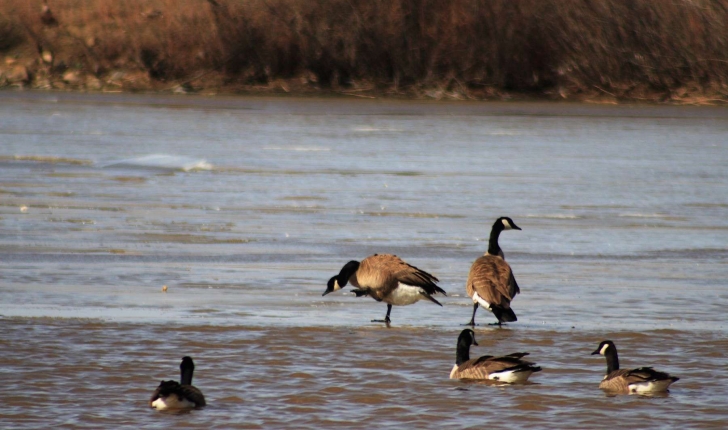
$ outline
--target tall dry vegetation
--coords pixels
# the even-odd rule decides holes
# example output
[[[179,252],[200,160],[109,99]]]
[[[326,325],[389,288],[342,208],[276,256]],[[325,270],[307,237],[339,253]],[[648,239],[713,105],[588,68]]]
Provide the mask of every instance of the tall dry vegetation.
[[[0,10],[7,12],[2,28],[27,28],[28,46],[42,45],[59,53],[65,64],[101,76],[111,70],[137,68],[146,72],[152,81],[185,80],[211,70],[207,77],[216,84],[266,84],[274,80],[307,76],[320,87],[340,87],[368,83],[380,89],[407,91],[434,88],[475,95],[503,91],[567,94],[598,91],[634,98],[651,92],[667,95],[682,91],[724,97],[728,94],[728,0],[317,0],[53,0],[49,2],[59,22],[58,29],[44,29],[38,18],[41,1],[0,0]]]

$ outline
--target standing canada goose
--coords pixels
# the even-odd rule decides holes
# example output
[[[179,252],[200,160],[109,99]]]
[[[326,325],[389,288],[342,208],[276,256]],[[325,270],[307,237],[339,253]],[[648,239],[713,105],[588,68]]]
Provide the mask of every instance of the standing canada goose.
[[[172,380],[162,381],[151,397],[149,403],[150,407],[160,410],[177,409],[184,409],[197,407],[201,407],[206,405],[205,399],[201,391],[192,385],[192,379],[194,368],[193,360],[188,356],[184,356],[180,365],[181,377],[180,384]]]
[[[387,313],[384,320],[372,320],[372,322],[383,322],[389,325],[392,305],[404,306],[412,304],[423,299],[427,299],[438,305],[442,306],[432,295],[438,293],[446,295],[445,291],[438,287],[435,283],[440,281],[436,277],[407,263],[395,255],[384,254],[380,255],[375,254],[360,261],[351,261],[344,265],[339,274],[329,280],[323,296],[346,286],[349,282],[358,289],[353,290],[357,297],[369,295],[376,300],[387,302]]]
[[[475,339],[473,329],[464,329],[459,336],[456,349],[456,362],[450,374],[450,379],[485,379],[509,383],[525,383],[532,373],[543,370],[531,362],[520,359],[529,354],[524,352],[511,354],[499,357],[485,356],[470,360],[469,355],[470,345],[478,345]]]
[[[666,373],[657,371],[650,367],[644,367],[628,370],[619,368],[619,361],[616,347],[613,342],[609,340],[601,341],[599,347],[591,355],[599,354],[605,356],[607,363],[607,372],[603,379],[600,383],[599,388],[606,391],[630,394],[645,394],[661,392],[667,392],[669,386],[680,378],[673,377]]]
[[[514,322],[518,320],[510,305],[511,301],[520,290],[510,267],[504,259],[504,255],[498,243],[499,234],[504,230],[522,230],[509,217],[499,217],[492,226],[487,253],[475,260],[471,267],[466,285],[466,292],[474,301],[473,314],[470,322],[466,325],[475,326],[475,314],[479,305],[491,311],[498,320],[499,327],[503,322]]]

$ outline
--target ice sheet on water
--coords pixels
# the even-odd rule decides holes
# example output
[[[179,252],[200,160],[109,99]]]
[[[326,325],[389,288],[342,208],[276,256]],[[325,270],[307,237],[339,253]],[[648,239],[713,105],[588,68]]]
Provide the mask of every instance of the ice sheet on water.
[[[143,156],[121,160],[104,165],[103,168],[111,168],[118,167],[161,170],[179,170],[183,171],[208,170],[212,170],[213,166],[205,160],[185,156],[161,154],[151,154]]]

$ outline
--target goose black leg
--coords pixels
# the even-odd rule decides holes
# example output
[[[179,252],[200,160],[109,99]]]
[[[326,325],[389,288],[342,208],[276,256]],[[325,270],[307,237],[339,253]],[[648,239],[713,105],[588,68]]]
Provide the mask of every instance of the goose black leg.
[[[384,320],[373,320],[370,322],[382,322],[388,325],[389,325],[391,321],[390,319],[390,315],[392,307],[392,306],[393,305],[389,304],[387,306],[387,313]]]
[[[467,326],[471,326],[473,327],[476,325],[474,320],[477,309],[479,304],[478,303],[474,303],[473,312],[473,314],[470,322],[466,324],[463,325]]]

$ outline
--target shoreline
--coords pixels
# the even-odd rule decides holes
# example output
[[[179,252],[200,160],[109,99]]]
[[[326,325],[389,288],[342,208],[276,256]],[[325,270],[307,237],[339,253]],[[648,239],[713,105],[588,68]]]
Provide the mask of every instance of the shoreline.
[[[21,92],[30,91],[40,93],[117,94],[170,95],[181,96],[190,95],[208,97],[254,97],[344,99],[366,99],[371,100],[453,102],[522,102],[575,103],[605,105],[631,105],[728,107],[728,99],[721,98],[722,94],[704,94],[669,97],[655,92],[638,97],[621,97],[596,91],[569,96],[506,91],[492,91],[487,95],[471,92],[448,92],[441,89],[414,89],[406,91],[361,88],[349,89],[324,89],[313,86],[292,90],[290,82],[276,81],[267,86],[232,85],[219,87],[213,86],[190,86],[183,84],[157,83],[143,86],[133,85],[127,88],[113,84],[108,85],[98,84],[87,85],[65,82],[61,76],[57,81],[49,84],[23,81],[9,81],[4,85],[0,85],[0,92]],[[0,69],[0,80],[6,77]]]

